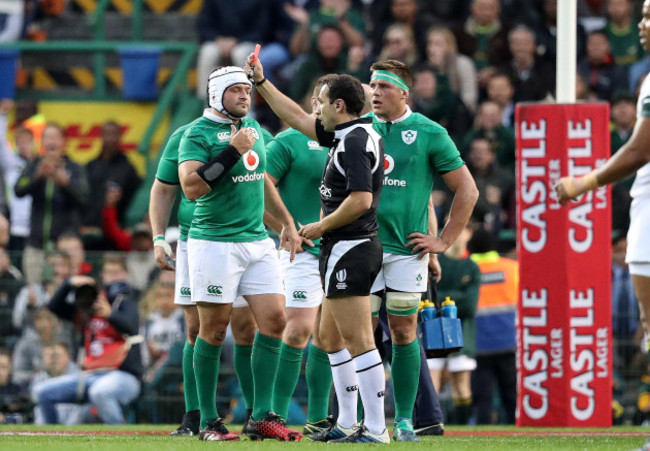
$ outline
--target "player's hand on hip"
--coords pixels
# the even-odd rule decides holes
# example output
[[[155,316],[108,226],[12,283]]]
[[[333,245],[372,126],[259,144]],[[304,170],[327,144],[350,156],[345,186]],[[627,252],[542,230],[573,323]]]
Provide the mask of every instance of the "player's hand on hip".
[[[429,271],[436,283],[438,283],[441,279],[442,272],[440,263],[437,254],[430,254],[429,258],[428,267]]]
[[[301,246],[302,242],[302,238],[300,237],[293,223],[286,225],[284,225],[281,231],[280,238],[281,248],[282,248],[290,252],[290,261],[293,261],[296,253]]]
[[[437,254],[442,253],[447,250],[448,246],[443,240],[436,236],[415,232],[408,235],[408,239],[412,239],[405,245],[408,247],[412,247],[412,253],[419,253],[418,258],[424,258],[425,255],[429,253],[433,253]]]
[[[248,57],[245,64],[244,70],[249,77],[254,83],[258,83],[264,79],[263,66],[260,61],[259,57],[254,59],[254,53],[251,53]]]
[[[168,256],[165,250],[162,246],[154,246],[154,253],[155,261],[158,266],[161,270],[176,270],[169,262],[169,258],[173,261],[176,259],[172,251]]]
[[[249,151],[255,143],[255,138],[252,132],[249,128],[242,128],[238,131],[235,126],[231,125],[230,145],[236,148],[238,152],[242,155]]]
[[[313,240],[317,239],[321,237],[325,231],[323,230],[321,222],[316,222],[305,225],[301,228],[299,232],[300,236],[305,238],[309,240]]]

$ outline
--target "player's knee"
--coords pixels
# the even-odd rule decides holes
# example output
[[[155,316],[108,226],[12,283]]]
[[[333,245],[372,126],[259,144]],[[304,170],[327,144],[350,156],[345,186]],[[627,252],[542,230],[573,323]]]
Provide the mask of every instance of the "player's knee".
[[[283,339],[285,343],[292,347],[299,348],[304,347],[309,339],[312,332],[312,328],[308,325],[302,324],[289,323],[286,328],[284,332]]]
[[[238,324],[236,327],[232,327],[233,336],[235,343],[240,346],[252,346],[254,341],[255,335],[257,331],[257,326],[255,321],[249,321]]]
[[[375,294],[370,294],[371,312],[371,313],[373,317],[377,317],[380,309],[381,307],[382,298],[379,296]]]
[[[197,325],[190,326],[188,325],[186,332],[186,337],[188,342],[192,345],[194,345],[196,341],[196,339],[199,333],[199,326]]]
[[[421,298],[421,293],[397,292],[387,292],[386,297],[386,308],[388,313],[392,315],[401,317],[410,316],[416,314],[418,309]]]
[[[260,333],[267,336],[277,337],[281,337],[286,326],[286,316],[283,310],[278,310],[277,312],[273,312],[266,315],[265,314],[264,323],[259,325]]]

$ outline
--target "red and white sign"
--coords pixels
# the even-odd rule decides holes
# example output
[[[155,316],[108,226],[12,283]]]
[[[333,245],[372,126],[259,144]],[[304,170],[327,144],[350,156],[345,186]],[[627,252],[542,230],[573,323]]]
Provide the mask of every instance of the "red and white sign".
[[[609,188],[603,187],[583,195],[575,202],[563,207],[558,204],[553,188],[561,176],[586,174],[606,161],[610,156],[609,104],[545,105],[517,105],[516,109],[518,253],[520,272],[520,294],[517,326],[518,374],[517,426],[581,426],[604,427],[611,426],[612,377],[611,286],[611,204]]]

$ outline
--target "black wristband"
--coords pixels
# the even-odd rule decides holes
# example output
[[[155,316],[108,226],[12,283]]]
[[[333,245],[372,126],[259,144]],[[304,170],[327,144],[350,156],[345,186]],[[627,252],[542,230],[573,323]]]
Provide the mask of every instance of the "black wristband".
[[[225,174],[240,160],[241,155],[235,147],[230,144],[228,147],[218,154],[215,158],[204,165],[196,171],[200,178],[206,182],[209,186],[213,187],[221,178]]]
[[[264,77],[261,81],[257,82],[254,82],[255,86],[259,86],[266,82],[268,80]]]

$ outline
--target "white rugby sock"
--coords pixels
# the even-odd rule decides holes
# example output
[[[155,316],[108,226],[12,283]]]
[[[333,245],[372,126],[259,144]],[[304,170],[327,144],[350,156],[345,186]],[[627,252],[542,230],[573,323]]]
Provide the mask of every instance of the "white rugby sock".
[[[386,428],[384,406],[385,388],[386,382],[383,364],[377,349],[373,349],[353,358],[356,369],[357,376],[359,383],[359,389],[364,408],[364,424],[371,433],[378,435],[382,434]]]
[[[338,409],[339,411],[337,421],[339,425],[345,428],[349,428],[357,423],[357,409],[358,387],[357,377],[353,360],[348,350],[345,347],[343,350],[333,353],[328,353],[329,360],[331,365],[333,381],[338,401]]]

